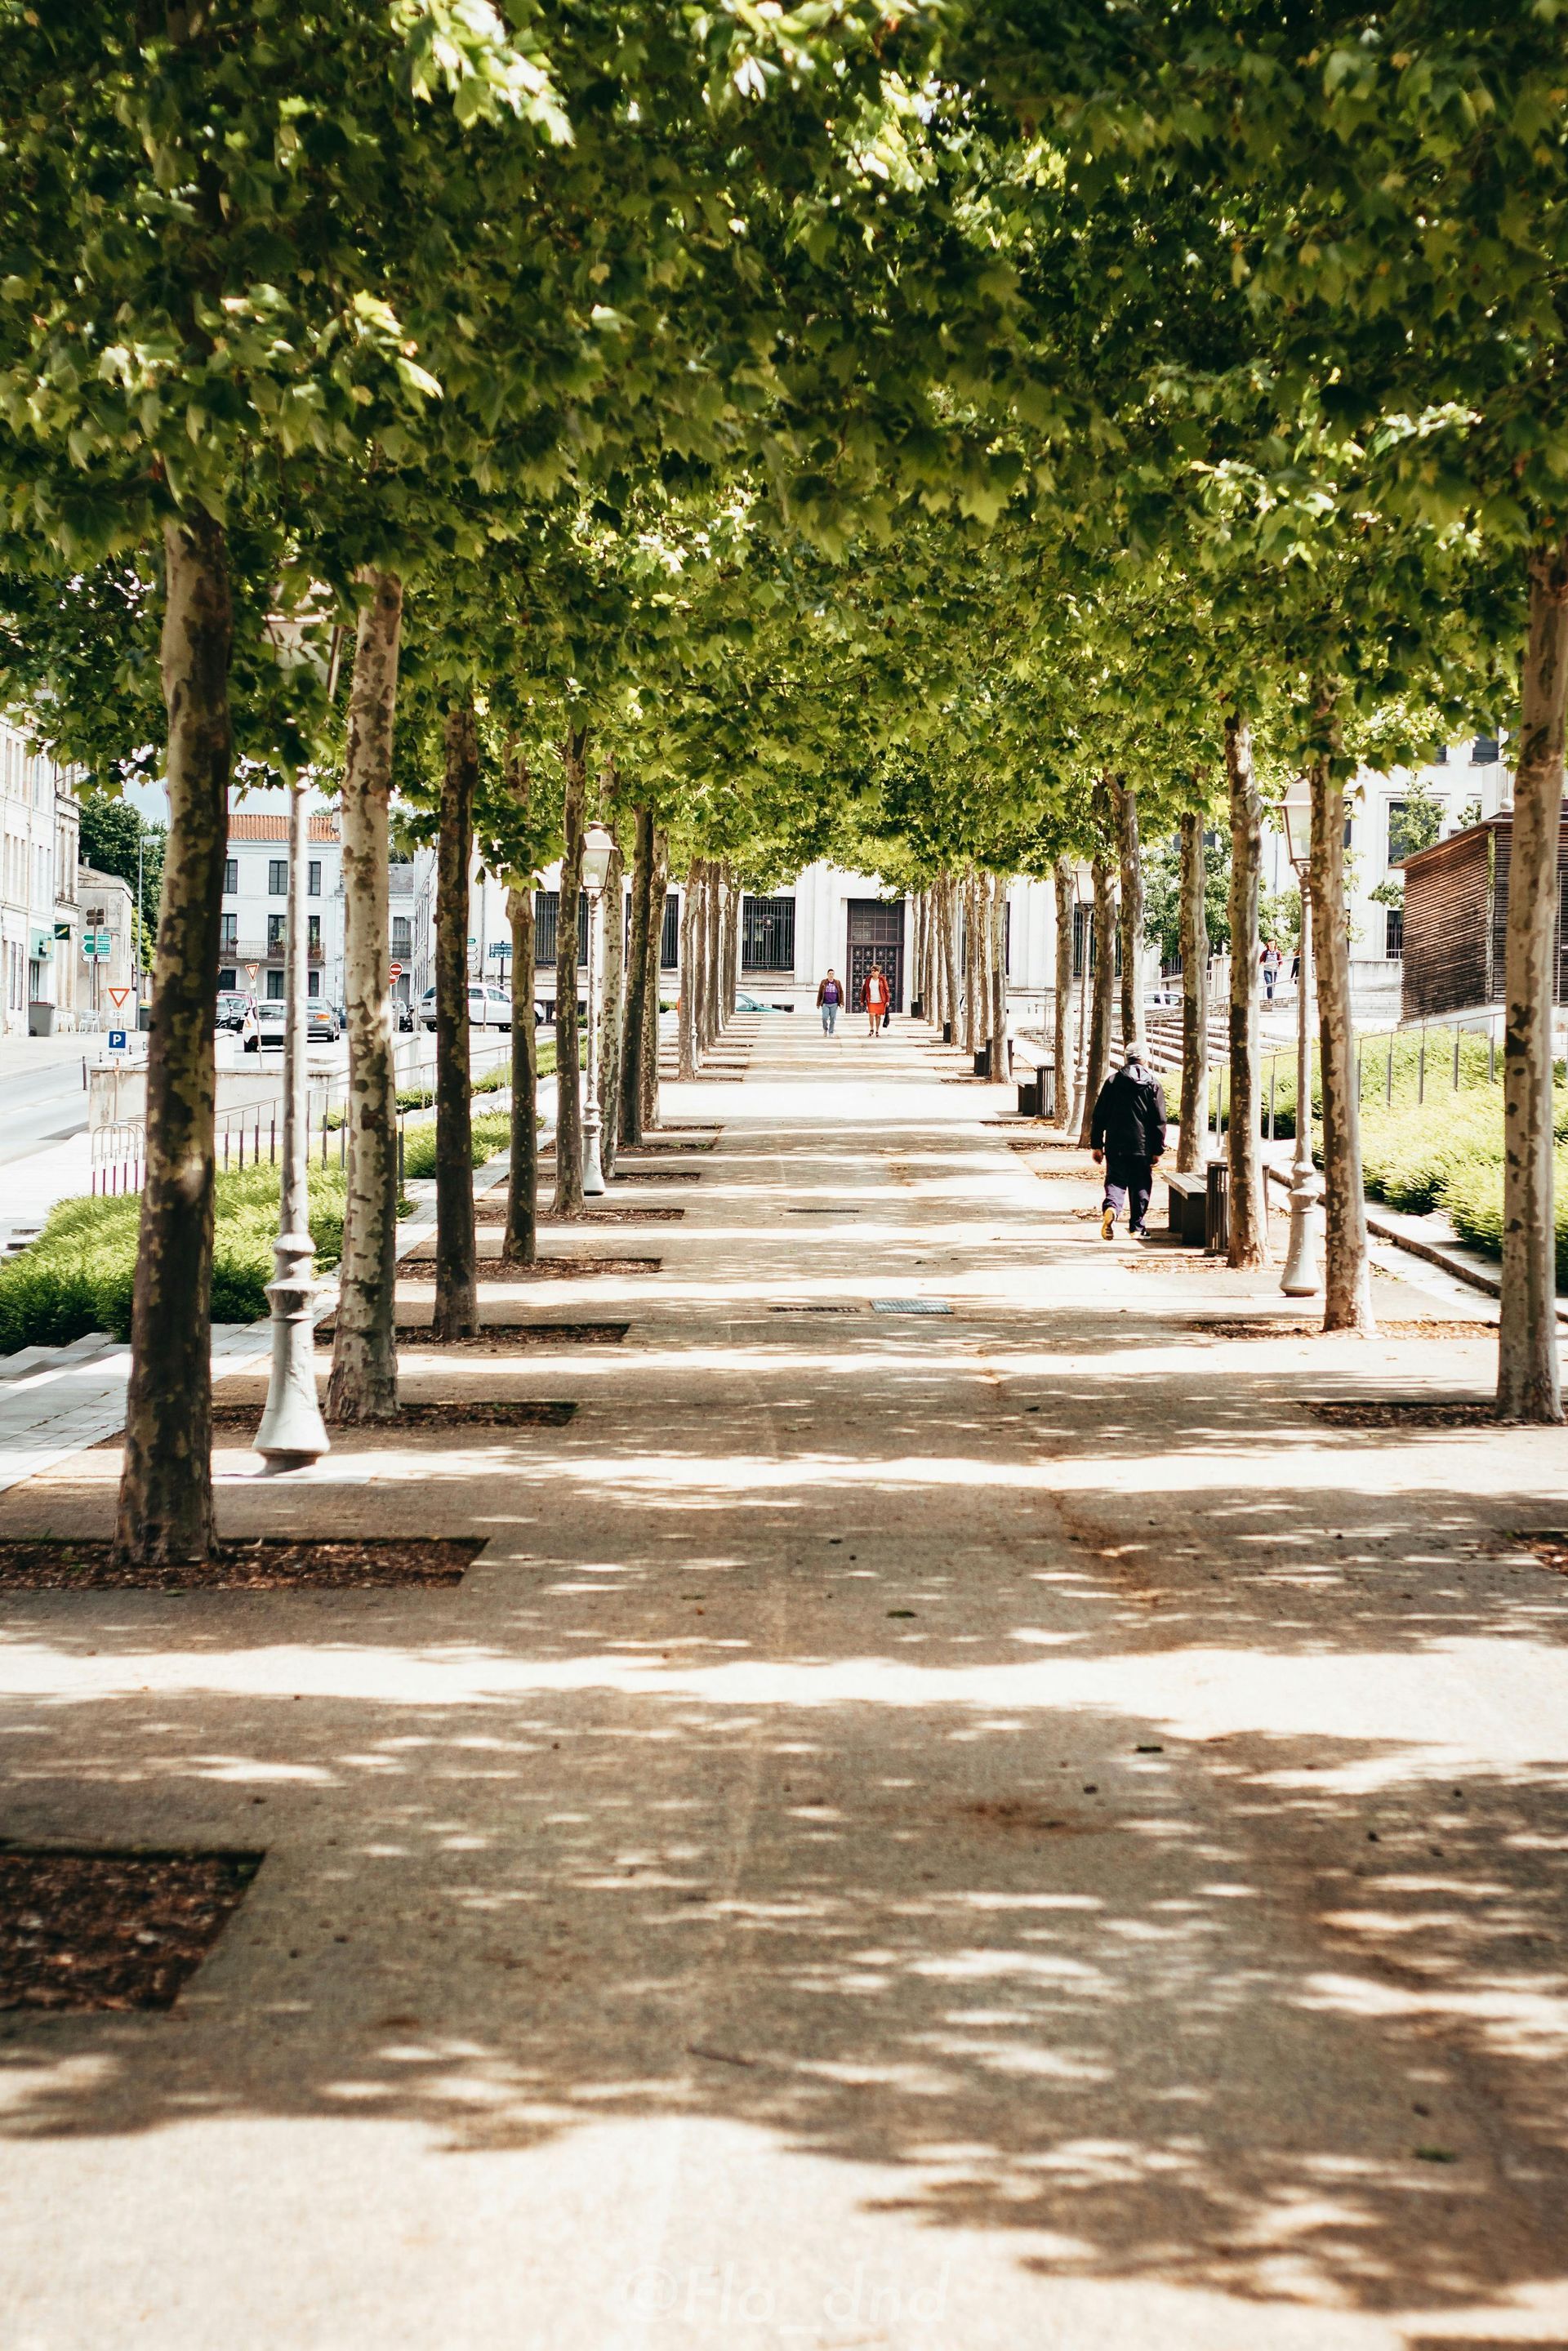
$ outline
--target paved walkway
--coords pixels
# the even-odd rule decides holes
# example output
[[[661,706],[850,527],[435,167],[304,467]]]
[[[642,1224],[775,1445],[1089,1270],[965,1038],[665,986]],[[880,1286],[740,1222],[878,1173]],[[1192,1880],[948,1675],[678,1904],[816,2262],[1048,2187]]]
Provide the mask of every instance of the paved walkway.
[[[484,1532],[489,1547],[458,1590],[334,1594],[40,1595],[8,1602],[0,1666],[10,1836],[266,1848],[267,1861],[214,1955],[169,2015],[0,2018],[0,2297],[7,2351],[267,2342],[295,2351],[729,2351],[733,2348],[1404,2351],[1568,2339],[1563,1878],[1568,1838],[1568,1584],[1518,1552],[1513,1530],[1568,1525],[1568,1448],[1560,1432],[1358,1433],[1309,1416],[1308,1396],[1485,1389],[1488,1339],[1226,1340],[1190,1324],[1279,1307],[1274,1283],[1098,1238],[1086,1165],[1074,1153],[1009,1149],[1002,1092],[952,1081],[958,1064],[904,1026],[878,1043],[768,1015],[736,1025],[733,1074],[665,1092],[670,1122],[722,1123],[719,1145],[621,1196],[687,1213],[612,1238],[663,1268],[486,1290],[492,1314],[628,1320],[625,1344],[407,1359],[407,1390],[576,1399],[566,1428],[346,1440],[308,1481],[259,1484],[245,1453],[221,1457],[226,1531]],[[62,1460],[0,1499],[5,1532],[108,1529],[118,1454],[103,1447]],[[1456,1314],[1450,1300],[1380,1280],[1380,1310],[1406,1323]],[[603,1251],[611,1239],[551,1228],[553,1251]]]

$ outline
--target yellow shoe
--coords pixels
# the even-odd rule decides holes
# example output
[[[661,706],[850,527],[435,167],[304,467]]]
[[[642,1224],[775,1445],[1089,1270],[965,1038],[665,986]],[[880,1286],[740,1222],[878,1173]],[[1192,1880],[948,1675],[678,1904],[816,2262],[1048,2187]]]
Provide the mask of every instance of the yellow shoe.
[[[1103,1212],[1101,1224],[1101,1238],[1107,1240],[1113,1237],[1115,1216],[1114,1210],[1107,1207]]]

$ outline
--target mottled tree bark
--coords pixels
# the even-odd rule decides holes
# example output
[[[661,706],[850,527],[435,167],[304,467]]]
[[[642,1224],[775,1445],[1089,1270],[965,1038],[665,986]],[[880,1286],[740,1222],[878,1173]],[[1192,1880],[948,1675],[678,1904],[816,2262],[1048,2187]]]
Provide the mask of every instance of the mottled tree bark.
[[[1103,859],[1095,859],[1092,867],[1094,898],[1092,994],[1089,1022],[1089,1058],[1085,1072],[1079,1140],[1082,1146],[1088,1148],[1094,1106],[1109,1071],[1114,996],[1114,967],[1116,917],[1115,893],[1110,867]]]
[[[578,1217],[583,1207],[582,1176],[581,1073],[578,1013],[578,981],[588,729],[569,727],[563,741],[563,839],[557,934],[555,1026],[557,1043],[557,1168],[554,1209],[559,1217]]]
[[[1552,1017],[1559,893],[1558,862],[1564,778],[1564,715],[1568,681],[1568,542],[1555,540],[1532,550],[1530,565],[1528,637],[1521,675],[1521,732],[1515,779],[1505,951],[1504,1125],[1505,1155],[1498,1406],[1505,1418],[1555,1424],[1563,1418],[1556,1327]]]
[[[625,880],[624,857],[612,809],[607,807],[604,819],[614,841],[603,894],[602,993],[600,1011],[599,1083],[601,1105],[601,1163],[607,1180],[613,1173],[620,1129],[621,1086],[625,1010]]]
[[[1208,1125],[1207,961],[1208,946],[1206,904],[1206,867],[1202,813],[1188,810],[1181,816],[1180,925],[1183,983],[1183,1022],[1181,1108],[1176,1163],[1178,1173],[1199,1171],[1207,1163]]]
[[[706,965],[705,995],[708,1049],[716,1044],[723,1027],[722,985],[720,943],[721,887],[718,865],[711,862],[705,863]]]
[[[473,1182],[470,1028],[468,1008],[468,939],[474,808],[478,774],[478,729],[471,703],[449,710],[444,727],[444,768],[437,848],[436,969],[436,1246],[434,1336],[449,1341],[471,1336],[477,1328],[476,1259]]]
[[[653,862],[648,943],[648,973],[644,1006],[644,1026],[643,1050],[641,1123],[643,1134],[656,1128],[660,1120],[659,1027],[664,919],[668,886],[669,858],[667,832],[655,825],[653,836]]]
[[[1322,1099],[1325,1331],[1374,1331],[1359,1124],[1344,866],[1344,792],[1333,768],[1337,740],[1333,688],[1321,684],[1315,695],[1320,748],[1310,768],[1312,810],[1310,882],[1320,1040],[1320,1077]]]
[[[690,1081],[696,1076],[696,1001],[700,982],[698,974],[697,862],[694,859],[689,865],[681,894],[679,936],[679,980],[677,1029],[677,1072],[680,1080]]]
[[[1071,1129],[1073,1118],[1074,1044],[1072,1006],[1072,951],[1076,884],[1071,868],[1059,860],[1053,867],[1054,922],[1052,1045],[1054,1066],[1054,1123],[1063,1129]]]
[[[1145,903],[1137,803],[1134,790],[1118,778],[1112,779],[1112,802],[1116,815],[1120,892],[1121,1012],[1124,1039],[1128,1045],[1142,1036],[1141,981],[1145,948]]]
[[[972,869],[963,883],[964,955],[964,1050],[972,1057],[979,1049],[984,1034],[985,968],[980,935],[979,909],[979,878]]]
[[[507,904],[512,946],[511,1114],[508,1182],[503,1256],[528,1265],[537,1261],[537,1189],[538,1175],[538,1041],[534,1013],[535,903],[532,881],[508,888]]]
[[[724,963],[725,1011],[727,1020],[734,1017],[738,991],[743,891],[732,870],[727,867],[727,916]]]
[[[366,574],[369,597],[358,615],[341,806],[348,1070],[345,1220],[327,1413],[331,1421],[355,1425],[390,1421],[398,1412],[395,1319],[398,1185],[395,1056],[390,998],[388,818],[392,764],[402,595],[402,581],[392,573]]]
[[[161,899],[146,1085],[146,1161],[132,1305],[131,1357],[113,1556],[121,1564],[160,1565],[204,1559],[214,1540],[211,1468],[211,1283],[214,1213],[215,1028],[220,926],[233,750],[229,695],[233,628],[226,543],[221,525],[195,511],[164,526],[166,590],[160,659],[168,729],[166,774],[170,815]]]
[[[1259,902],[1261,865],[1261,810],[1254,778],[1249,726],[1232,713],[1225,720],[1225,747],[1231,837],[1231,863],[1228,900],[1230,939],[1229,1040],[1229,1097],[1227,1143],[1228,1204],[1228,1265],[1241,1268],[1260,1266],[1269,1261],[1267,1207],[1263,1186],[1259,1085]]]
[[[653,822],[651,808],[642,804],[633,810],[633,844],[626,1008],[622,1052],[619,1125],[621,1140],[630,1147],[642,1141],[643,1064],[646,1040],[646,999],[649,984],[648,929],[653,918]],[[656,990],[656,967],[653,981]]]
[[[1000,874],[991,876],[988,936],[990,981],[990,1075],[994,1081],[1006,1082],[1011,1076],[1010,1054],[1007,1032],[1006,933],[1007,915],[1007,882]]]

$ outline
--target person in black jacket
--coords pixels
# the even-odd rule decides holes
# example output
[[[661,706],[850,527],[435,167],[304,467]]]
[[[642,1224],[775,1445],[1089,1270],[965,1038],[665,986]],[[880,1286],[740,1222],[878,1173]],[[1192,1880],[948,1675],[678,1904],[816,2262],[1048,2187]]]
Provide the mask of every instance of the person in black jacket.
[[[1096,1102],[1090,1129],[1094,1163],[1106,1165],[1101,1237],[1110,1239],[1124,1203],[1129,1207],[1129,1233],[1142,1238],[1152,1189],[1154,1165],[1165,1150],[1167,1113],[1163,1090],[1145,1062],[1142,1048],[1134,1044],[1127,1050],[1124,1066],[1104,1083]]]

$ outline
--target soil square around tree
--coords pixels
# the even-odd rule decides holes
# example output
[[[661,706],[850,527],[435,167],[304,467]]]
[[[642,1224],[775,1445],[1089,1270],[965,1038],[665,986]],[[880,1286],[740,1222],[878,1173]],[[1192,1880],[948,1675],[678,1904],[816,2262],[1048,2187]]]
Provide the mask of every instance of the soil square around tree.
[[[23,1848],[0,1849],[0,2009],[87,2010],[168,2009],[237,1907],[265,1856],[256,1852],[132,1854]]]
[[[525,1322],[504,1321],[484,1323],[473,1337],[453,1341],[436,1338],[429,1322],[400,1321],[395,1329],[400,1348],[501,1353],[535,1347],[545,1348],[561,1345],[613,1345],[624,1342],[631,1326],[627,1321],[597,1320]],[[330,1325],[319,1325],[316,1332],[317,1346],[329,1346],[334,1339]]]
[[[396,1422],[347,1426],[345,1433],[355,1437],[378,1434],[397,1435],[400,1431],[460,1429],[465,1427],[515,1428],[563,1426],[570,1422],[579,1409],[576,1401],[449,1397],[401,1401]],[[263,1409],[259,1402],[214,1404],[213,1425],[214,1431],[258,1434]],[[337,1429],[346,1425],[328,1420],[329,1428]]]
[[[486,1537],[311,1538],[280,1536],[222,1541],[205,1560],[160,1565],[116,1564],[109,1540],[43,1537],[0,1541],[0,1591],[139,1589],[196,1590],[350,1589],[390,1586],[456,1584],[485,1544]]]
[[[532,1265],[497,1257],[478,1259],[476,1276],[480,1282],[525,1283],[538,1280],[568,1280],[582,1275],[657,1272],[662,1269],[662,1259],[638,1256],[540,1257]],[[405,1266],[418,1269],[409,1286],[426,1286],[425,1268],[434,1269],[434,1252],[419,1251],[402,1260]]]

